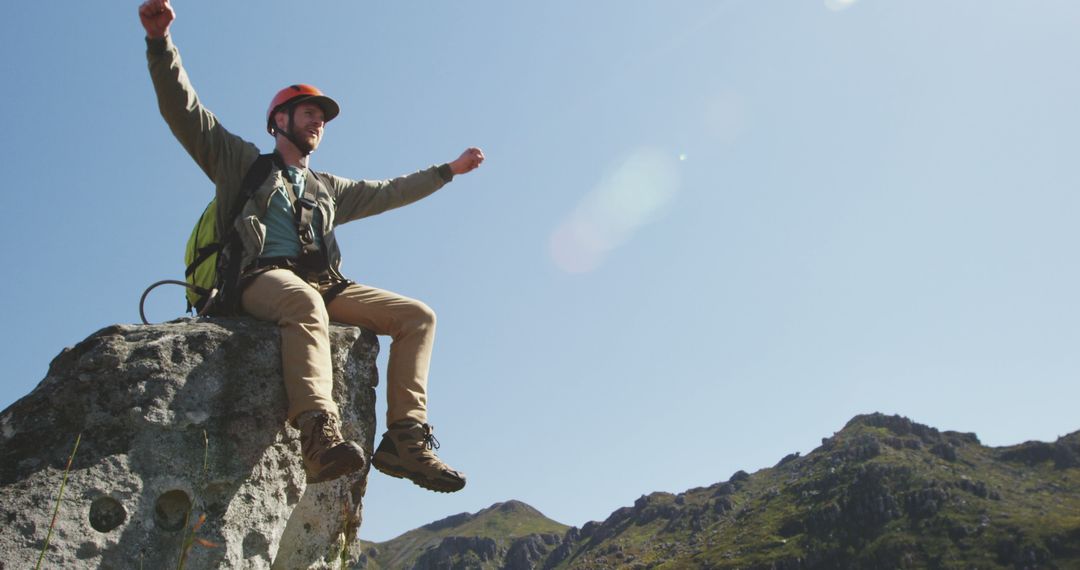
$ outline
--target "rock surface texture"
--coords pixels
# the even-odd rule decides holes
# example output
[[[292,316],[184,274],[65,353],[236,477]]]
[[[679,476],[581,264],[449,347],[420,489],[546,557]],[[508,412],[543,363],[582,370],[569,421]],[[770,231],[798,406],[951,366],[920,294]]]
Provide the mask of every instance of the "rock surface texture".
[[[281,377],[278,327],[251,320],[199,319],[147,326],[116,325],[102,330],[57,356],[40,386],[0,415],[0,569],[33,568],[43,548],[69,455],[81,434],[42,568],[158,569],[178,567],[184,555],[184,568],[286,569],[354,567],[360,554],[348,552],[360,523],[361,500],[366,487],[367,471],[328,483],[306,486],[296,431],[286,425],[286,398]],[[342,416],[344,435],[359,442],[370,454],[373,444],[377,341],[373,334],[354,327],[332,326],[335,395]]]

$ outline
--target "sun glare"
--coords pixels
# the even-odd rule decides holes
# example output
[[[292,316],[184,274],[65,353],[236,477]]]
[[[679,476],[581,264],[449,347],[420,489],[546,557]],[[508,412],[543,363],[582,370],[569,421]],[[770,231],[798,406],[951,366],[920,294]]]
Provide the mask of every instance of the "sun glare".
[[[841,11],[851,7],[859,0],[824,0],[825,5],[829,10],[836,11]]]
[[[659,212],[671,201],[679,186],[678,160],[669,153],[653,149],[638,149],[613,168],[597,186],[588,193],[553,233],[550,240],[550,252],[557,266],[569,273],[587,272],[597,267],[607,253],[627,242],[638,229],[654,220]]]

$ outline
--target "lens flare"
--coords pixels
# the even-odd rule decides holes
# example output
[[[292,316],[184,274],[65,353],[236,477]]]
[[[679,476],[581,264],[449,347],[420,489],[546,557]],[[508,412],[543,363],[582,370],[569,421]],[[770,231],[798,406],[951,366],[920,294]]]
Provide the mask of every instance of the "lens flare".
[[[638,229],[654,220],[659,213],[673,198],[680,184],[676,158],[671,153],[649,148],[636,150],[613,168],[597,186],[584,196],[579,204],[555,230],[550,239],[550,252],[557,266],[565,272],[578,273],[591,271],[599,265],[606,254],[627,242]]]
[[[851,7],[860,0],[824,0],[824,3],[827,8],[832,11],[841,11]]]

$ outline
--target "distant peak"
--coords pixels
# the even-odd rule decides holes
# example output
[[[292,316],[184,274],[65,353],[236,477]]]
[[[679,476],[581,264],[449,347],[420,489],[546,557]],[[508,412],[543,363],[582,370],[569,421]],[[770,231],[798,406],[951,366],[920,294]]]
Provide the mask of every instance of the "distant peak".
[[[544,516],[540,511],[523,502],[515,500],[496,503],[474,514],[462,513],[450,516],[423,526],[423,529],[435,531],[452,528],[464,525],[478,518],[493,514],[522,514]]]
[[[541,514],[538,510],[523,502],[515,500],[508,500],[508,501],[497,503],[485,510],[490,511],[496,511],[504,513],[519,513],[521,512],[533,514]]]
[[[949,436],[948,439],[958,442],[979,444],[979,440],[975,434],[970,433],[942,432],[935,428],[915,422],[906,417],[898,415],[888,415],[878,412],[869,414],[857,415],[844,426],[842,432],[861,426],[887,429],[896,436],[906,436],[911,435],[916,436],[924,441],[934,441],[941,440],[943,435]]]
[[[878,412],[857,415],[847,422],[843,429],[850,428],[861,425],[873,427],[885,428],[899,435],[910,433],[915,430],[929,430],[933,428],[914,422],[906,417],[898,415],[888,415]]]
[[[921,437],[937,438],[941,433],[935,428],[915,422],[906,417],[898,415],[888,415],[878,412],[869,414],[857,415],[846,424],[842,431],[845,431],[860,426],[883,428],[888,430],[897,436],[914,435]]]

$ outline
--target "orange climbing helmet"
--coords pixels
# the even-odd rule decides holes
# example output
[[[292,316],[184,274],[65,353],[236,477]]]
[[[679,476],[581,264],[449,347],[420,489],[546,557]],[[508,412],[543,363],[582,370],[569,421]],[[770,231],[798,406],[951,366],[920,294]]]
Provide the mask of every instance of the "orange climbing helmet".
[[[267,132],[273,136],[275,132],[273,117],[276,112],[287,106],[291,106],[301,102],[307,101],[316,104],[323,110],[325,122],[329,122],[339,114],[340,110],[339,105],[332,99],[324,94],[316,87],[304,84],[293,84],[279,91],[272,100],[267,112]]]

